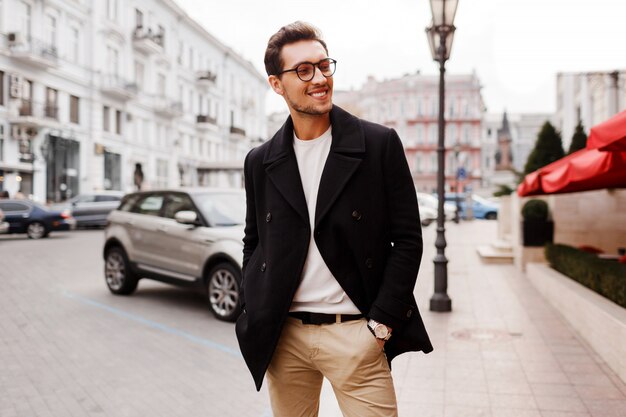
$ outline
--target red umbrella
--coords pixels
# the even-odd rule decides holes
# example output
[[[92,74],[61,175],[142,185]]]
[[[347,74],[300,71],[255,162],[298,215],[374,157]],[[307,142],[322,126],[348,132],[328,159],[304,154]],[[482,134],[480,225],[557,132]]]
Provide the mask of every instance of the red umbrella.
[[[607,120],[591,128],[586,147],[588,149],[598,149],[601,151],[626,151],[626,109]]]
[[[550,172],[541,175],[541,186],[544,193],[549,194],[576,192],[609,188],[626,188],[626,152],[602,152],[598,150],[583,149],[572,154],[543,168],[549,168]]]

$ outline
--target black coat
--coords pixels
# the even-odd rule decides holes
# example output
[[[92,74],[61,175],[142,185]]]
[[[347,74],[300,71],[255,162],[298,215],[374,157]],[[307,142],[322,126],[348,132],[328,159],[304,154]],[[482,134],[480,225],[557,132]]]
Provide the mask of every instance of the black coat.
[[[394,332],[384,348],[389,360],[406,351],[433,351],[413,294],[423,249],[419,215],[415,189],[399,137],[394,130],[362,120],[334,106],[330,115],[332,127],[332,143],[319,186],[315,217],[314,238],[325,263],[352,301],[364,315],[392,327]],[[289,119],[270,141],[252,150],[246,158],[244,169],[247,205],[241,298],[244,309],[236,324],[236,332],[243,356],[259,389],[277,343],[294,295],[299,285],[310,239],[310,222],[293,146],[293,122]]]

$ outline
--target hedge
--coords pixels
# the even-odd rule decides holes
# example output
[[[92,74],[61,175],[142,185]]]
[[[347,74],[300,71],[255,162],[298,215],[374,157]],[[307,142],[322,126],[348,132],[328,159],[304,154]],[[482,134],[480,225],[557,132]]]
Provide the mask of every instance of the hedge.
[[[567,245],[559,244],[547,244],[545,250],[545,255],[552,268],[569,277],[599,294],[621,306],[626,308],[626,265],[617,262],[600,259],[596,255],[588,253]]]

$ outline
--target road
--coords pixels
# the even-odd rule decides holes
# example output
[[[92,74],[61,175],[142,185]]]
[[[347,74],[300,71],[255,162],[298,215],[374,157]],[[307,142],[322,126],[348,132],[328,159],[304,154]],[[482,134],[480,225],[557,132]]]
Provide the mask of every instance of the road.
[[[105,285],[101,252],[104,234],[100,229],[51,234],[50,238],[33,241],[22,235],[0,236],[0,313],[0,417],[60,416],[151,416],[270,416],[267,393],[257,394],[238,350],[233,324],[218,321],[210,314],[203,295],[143,279],[133,296],[113,296]]]

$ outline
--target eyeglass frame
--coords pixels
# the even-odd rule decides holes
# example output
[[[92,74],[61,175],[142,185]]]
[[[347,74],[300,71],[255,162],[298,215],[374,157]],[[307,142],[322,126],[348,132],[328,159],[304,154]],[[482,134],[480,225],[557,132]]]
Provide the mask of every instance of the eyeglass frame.
[[[325,78],[329,78],[333,76],[336,70],[337,60],[332,58],[328,57],[321,60],[316,63],[309,62],[307,61],[297,64],[295,68],[284,70],[274,75],[279,76],[288,72],[295,72],[297,76],[301,81],[305,82],[309,82],[315,77],[316,69],[320,71],[320,72]],[[301,78],[297,70],[300,66],[306,64],[313,65],[314,70],[310,79],[304,80]],[[334,67],[333,72],[328,76],[323,73],[319,66],[323,61],[329,61]]]

